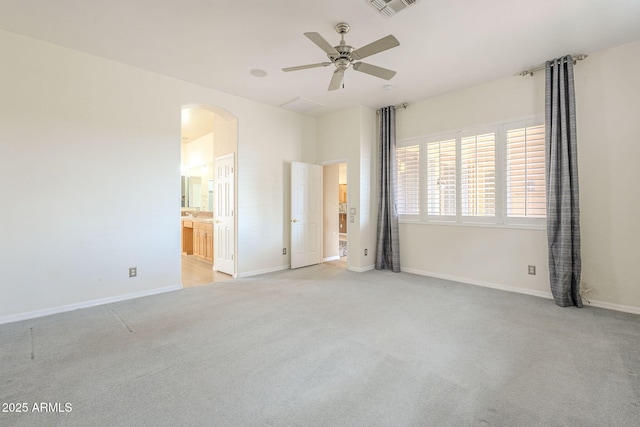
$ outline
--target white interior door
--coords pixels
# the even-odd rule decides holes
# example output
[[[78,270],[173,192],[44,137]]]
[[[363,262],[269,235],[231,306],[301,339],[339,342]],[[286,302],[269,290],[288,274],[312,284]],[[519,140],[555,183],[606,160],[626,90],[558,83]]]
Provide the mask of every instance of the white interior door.
[[[291,269],[322,263],[322,166],[296,162],[292,162],[291,167]]]
[[[235,274],[234,253],[235,246],[234,195],[234,154],[233,153],[215,159],[215,189],[214,230],[214,270],[233,275]]]

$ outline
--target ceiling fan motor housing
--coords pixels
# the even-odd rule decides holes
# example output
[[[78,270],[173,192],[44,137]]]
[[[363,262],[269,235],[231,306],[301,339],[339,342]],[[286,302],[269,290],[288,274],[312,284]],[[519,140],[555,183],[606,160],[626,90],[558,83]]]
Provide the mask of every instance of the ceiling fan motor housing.
[[[351,65],[352,59],[351,53],[353,52],[354,48],[345,44],[341,44],[334,47],[339,52],[339,56],[332,55],[328,55],[332,62],[339,68],[345,69]]]
[[[344,38],[344,34],[348,33],[351,27],[346,23],[342,22],[337,24],[335,28],[338,33],[342,35],[339,45],[334,46],[335,50],[339,53],[339,57],[332,53],[327,55],[337,68],[341,70],[346,70],[351,64],[353,60],[351,54],[355,49],[351,46],[345,44]]]

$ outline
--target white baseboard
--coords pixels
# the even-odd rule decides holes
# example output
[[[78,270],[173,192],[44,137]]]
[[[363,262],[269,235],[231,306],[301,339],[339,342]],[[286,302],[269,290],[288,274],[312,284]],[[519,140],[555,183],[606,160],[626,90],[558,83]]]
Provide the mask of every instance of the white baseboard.
[[[335,260],[339,260],[340,258],[340,257],[338,254],[337,256],[327,257],[328,258],[323,258],[323,262],[331,261]]]
[[[356,272],[364,272],[369,271],[374,269],[376,267],[373,265],[368,265],[370,266],[361,267],[357,267],[351,266],[347,267],[348,270]]]
[[[66,305],[12,315],[0,317],[0,324],[10,323],[52,315],[106,304],[143,297],[174,291],[182,289],[182,284],[165,287],[128,294],[114,296],[87,301]]]
[[[290,265],[281,265],[281,266],[264,269],[260,270],[256,270],[247,272],[239,273],[237,274],[237,278],[241,278],[254,276],[268,273],[290,269]]]
[[[640,314],[640,307],[628,306],[612,303],[594,300],[588,301],[583,298],[583,305],[590,306],[618,311],[623,312],[635,314]]]
[[[402,267],[402,271],[409,273],[425,276],[454,281],[462,283],[485,287],[500,290],[519,293],[529,295],[540,297],[548,299],[553,299],[551,292],[547,292],[528,289],[505,285],[497,284],[489,282],[485,282],[461,277],[439,274],[416,269],[406,268]]]
[[[431,277],[484,287],[535,296],[548,299],[553,299],[551,292],[546,292],[503,285],[486,282],[478,281],[460,277],[445,275],[409,268],[402,268],[403,273],[404,272]],[[621,312],[625,312],[635,314],[640,314],[640,307],[629,306],[594,300],[587,302],[583,297],[583,305],[607,309]]]

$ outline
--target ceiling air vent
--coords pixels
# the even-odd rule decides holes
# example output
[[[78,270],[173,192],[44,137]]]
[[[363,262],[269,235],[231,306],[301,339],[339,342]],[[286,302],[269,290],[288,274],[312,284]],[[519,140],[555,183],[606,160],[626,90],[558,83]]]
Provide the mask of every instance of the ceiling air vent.
[[[386,17],[390,17],[395,15],[398,12],[416,3],[418,0],[366,0],[369,4],[377,10],[381,14]]]

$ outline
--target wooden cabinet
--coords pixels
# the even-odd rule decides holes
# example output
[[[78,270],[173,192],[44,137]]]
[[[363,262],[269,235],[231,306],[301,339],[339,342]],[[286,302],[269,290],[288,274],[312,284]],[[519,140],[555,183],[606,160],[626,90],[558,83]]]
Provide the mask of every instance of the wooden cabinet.
[[[346,233],[347,231],[347,215],[344,213],[340,213],[339,216],[339,233]]]
[[[194,222],[193,241],[193,254],[200,259],[209,262],[213,262],[213,226],[211,223],[201,222]]]
[[[194,233],[193,232],[193,221],[189,220],[182,220],[182,254],[189,255],[193,254],[194,245],[193,238]]]
[[[186,220],[182,219],[182,224],[181,231],[182,237],[182,253],[186,255],[193,255],[202,260],[213,263],[213,224],[209,222]]]

